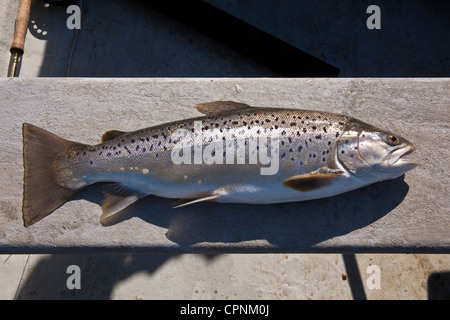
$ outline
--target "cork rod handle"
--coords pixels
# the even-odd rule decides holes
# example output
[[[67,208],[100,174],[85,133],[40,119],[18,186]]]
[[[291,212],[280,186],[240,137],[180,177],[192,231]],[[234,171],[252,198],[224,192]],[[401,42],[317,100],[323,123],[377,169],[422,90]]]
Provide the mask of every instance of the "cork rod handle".
[[[11,54],[16,54],[23,55],[24,49],[25,38],[27,30],[30,12],[30,9],[32,0],[20,0],[17,14],[15,24],[14,35],[10,50]]]

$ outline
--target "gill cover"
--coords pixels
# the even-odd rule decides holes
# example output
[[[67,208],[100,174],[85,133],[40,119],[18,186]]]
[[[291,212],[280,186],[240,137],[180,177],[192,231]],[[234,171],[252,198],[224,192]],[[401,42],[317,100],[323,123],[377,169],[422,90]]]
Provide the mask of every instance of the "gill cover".
[[[338,159],[343,166],[353,174],[372,175],[374,174],[391,178],[396,177],[414,168],[418,163],[401,158],[415,150],[414,145],[404,138],[376,128],[363,122],[354,119],[349,125],[347,130],[341,136],[338,142]]]

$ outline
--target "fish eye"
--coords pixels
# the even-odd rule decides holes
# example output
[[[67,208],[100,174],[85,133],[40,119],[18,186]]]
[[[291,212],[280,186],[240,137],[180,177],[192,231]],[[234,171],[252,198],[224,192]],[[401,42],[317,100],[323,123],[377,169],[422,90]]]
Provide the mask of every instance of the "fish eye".
[[[394,135],[390,134],[387,135],[387,140],[388,144],[389,144],[394,146],[399,144],[400,142],[399,138]]]

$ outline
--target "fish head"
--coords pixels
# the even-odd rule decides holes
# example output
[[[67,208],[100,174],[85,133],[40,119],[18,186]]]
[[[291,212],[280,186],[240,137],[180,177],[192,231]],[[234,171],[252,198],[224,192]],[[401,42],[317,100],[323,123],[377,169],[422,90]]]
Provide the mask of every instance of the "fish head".
[[[417,162],[403,158],[417,149],[411,142],[400,136],[387,131],[376,128],[360,121],[354,120],[349,125],[338,141],[337,155],[340,163],[353,174],[361,178],[365,178],[373,180],[380,180],[393,179],[398,177],[417,166]]]

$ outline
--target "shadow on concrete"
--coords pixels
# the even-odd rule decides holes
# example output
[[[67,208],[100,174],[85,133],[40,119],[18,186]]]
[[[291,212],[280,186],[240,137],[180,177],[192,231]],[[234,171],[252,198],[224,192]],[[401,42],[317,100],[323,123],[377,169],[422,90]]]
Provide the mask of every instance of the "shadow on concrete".
[[[428,278],[427,289],[428,287],[428,300],[450,300],[450,272],[448,271],[446,272],[439,272],[430,274]]]
[[[34,0],[31,12],[29,31],[36,38],[48,41],[40,73],[40,77],[59,77],[68,75],[74,77],[278,77],[280,74],[219,42],[154,9],[145,1],[134,0],[130,1],[112,0],[107,2],[79,0],[74,3],[81,7],[81,30],[70,30],[65,26],[70,14],[66,14],[66,7],[54,7],[44,8],[42,0]],[[283,2],[267,0],[232,2],[208,0],[211,4],[317,58],[339,68],[341,77],[444,77],[450,75],[450,42],[446,40],[450,25],[446,13],[450,11],[450,1],[398,1],[394,4],[388,1],[378,1],[381,12],[381,30],[369,30],[366,25],[368,4],[349,0],[336,2],[332,0],[316,2],[307,1]],[[229,33],[239,33],[235,29]]]
[[[59,255],[51,255],[41,258],[29,276],[25,279],[16,296],[16,299],[60,299],[64,300],[79,299],[93,299],[97,300],[110,299],[114,286],[137,272],[146,272],[150,274],[154,273],[166,262],[170,259],[174,259],[178,255],[159,254],[61,254]],[[71,265],[76,265],[80,268],[81,278],[81,290],[69,290],[66,284],[67,280],[71,274],[66,273],[67,269]],[[213,259],[214,256],[208,255],[202,255],[206,259]],[[139,297],[130,296],[126,299],[138,299]],[[151,287],[147,290],[154,290]]]
[[[146,222],[168,229],[166,236],[172,241],[178,243],[182,249],[189,251],[195,244],[203,242],[237,244],[242,241],[257,240],[265,239],[280,252],[298,251],[302,249],[313,252],[314,245],[337,236],[346,234],[354,230],[362,228],[372,223],[387,214],[400,204],[406,195],[409,189],[402,176],[397,179],[378,183],[333,197],[309,201],[263,205],[208,203],[200,203],[176,209],[172,209],[175,199],[171,199],[149,196],[138,201],[120,212],[111,224],[116,224],[132,218],[138,218]],[[95,184],[81,191],[72,197],[69,201],[83,199],[101,205],[103,200],[102,184]],[[347,250],[357,250],[356,246]],[[239,252],[239,246],[235,249]],[[247,252],[250,247],[246,246]],[[395,250],[400,248],[389,248]]]

